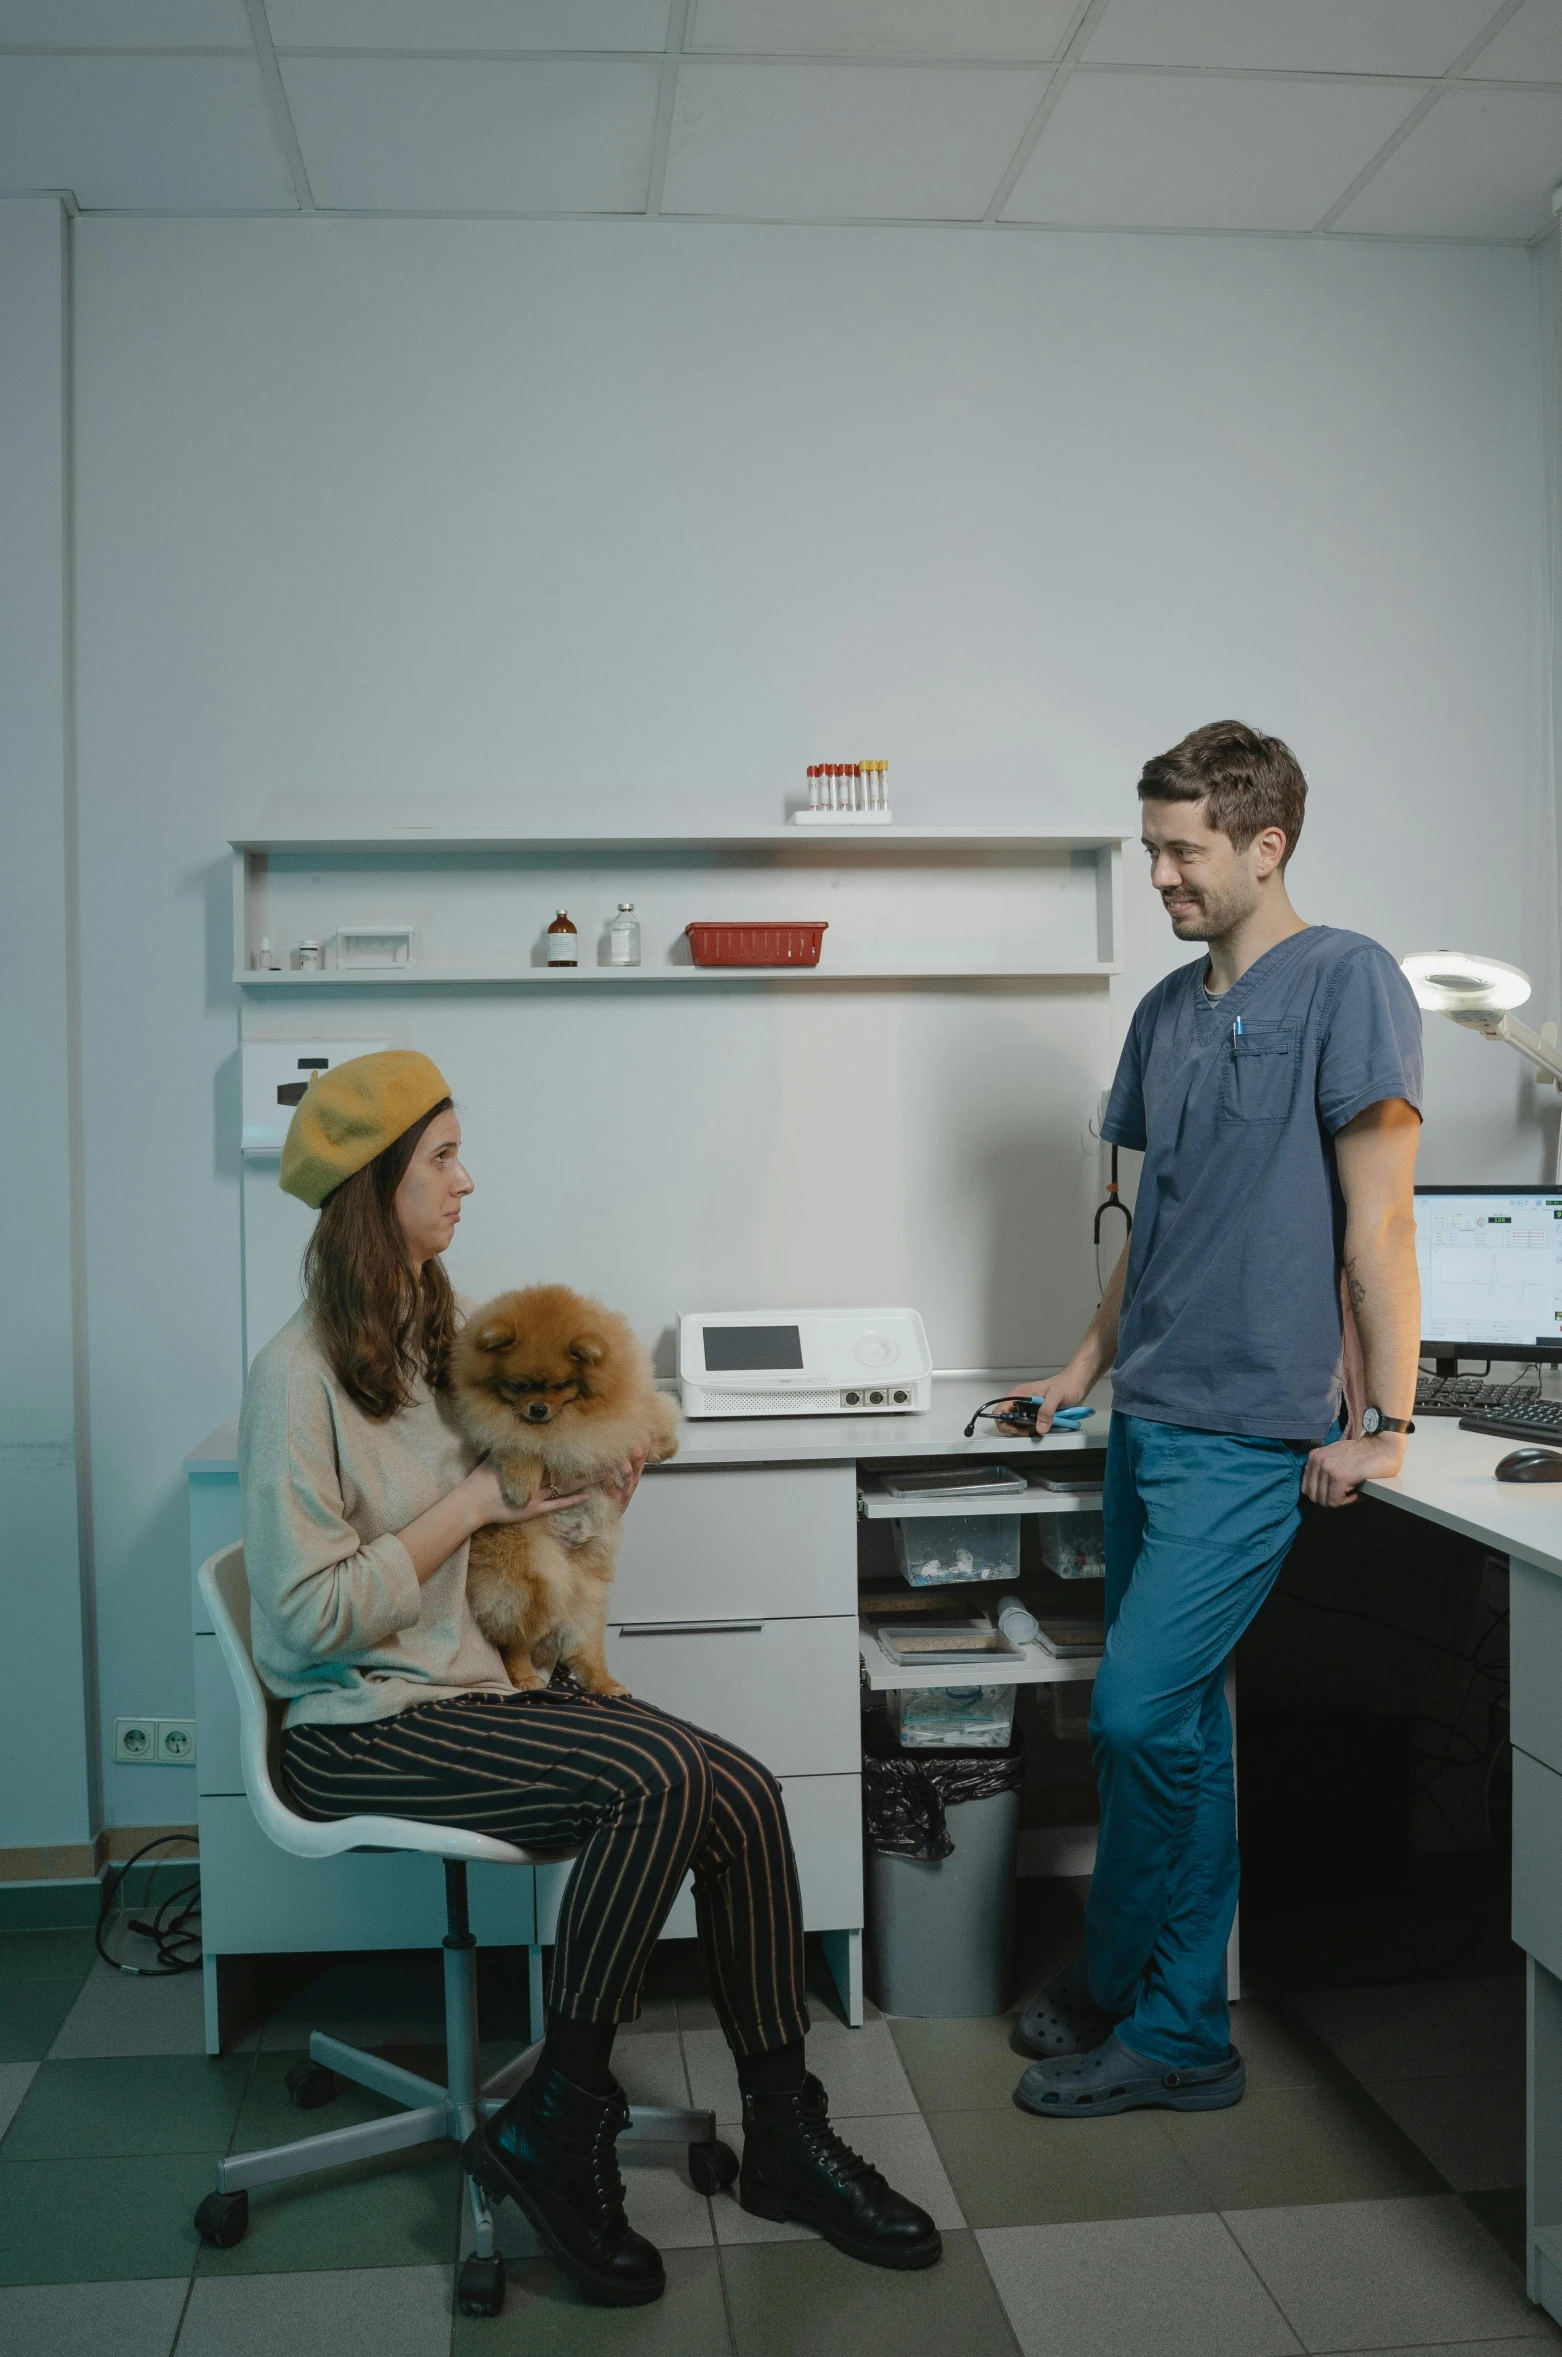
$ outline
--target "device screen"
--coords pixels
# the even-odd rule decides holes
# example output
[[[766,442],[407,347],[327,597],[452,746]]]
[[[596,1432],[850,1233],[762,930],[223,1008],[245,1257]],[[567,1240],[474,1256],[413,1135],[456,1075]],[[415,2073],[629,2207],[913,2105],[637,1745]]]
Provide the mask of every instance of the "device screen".
[[[705,1326],[704,1330],[704,1364],[707,1371],[745,1371],[799,1369],[804,1365],[799,1326]]]
[[[1416,1247],[1422,1294],[1422,1334],[1441,1342],[1463,1344],[1488,1356],[1485,1346],[1553,1344],[1562,1341],[1562,1190],[1499,1191],[1416,1190]]]

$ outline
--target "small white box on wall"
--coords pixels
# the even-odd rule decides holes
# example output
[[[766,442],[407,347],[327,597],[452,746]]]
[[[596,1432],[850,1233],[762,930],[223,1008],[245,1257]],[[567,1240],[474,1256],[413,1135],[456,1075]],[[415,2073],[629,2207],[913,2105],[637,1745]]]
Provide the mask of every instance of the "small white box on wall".
[[[328,1041],[294,1039],[245,1042],[242,1049],[242,1154],[249,1159],[279,1158],[294,1109],[313,1077],[353,1058],[382,1051],[387,1043],[382,1040]]]

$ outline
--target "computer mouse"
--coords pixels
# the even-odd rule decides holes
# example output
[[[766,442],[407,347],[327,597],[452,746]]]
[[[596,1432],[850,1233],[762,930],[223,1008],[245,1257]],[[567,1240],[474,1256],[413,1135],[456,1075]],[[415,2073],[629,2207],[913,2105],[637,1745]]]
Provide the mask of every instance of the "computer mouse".
[[[1552,1449],[1537,1447],[1523,1447],[1510,1452],[1500,1460],[1495,1470],[1495,1479],[1505,1482],[1562,1481],[1562,1453]]]

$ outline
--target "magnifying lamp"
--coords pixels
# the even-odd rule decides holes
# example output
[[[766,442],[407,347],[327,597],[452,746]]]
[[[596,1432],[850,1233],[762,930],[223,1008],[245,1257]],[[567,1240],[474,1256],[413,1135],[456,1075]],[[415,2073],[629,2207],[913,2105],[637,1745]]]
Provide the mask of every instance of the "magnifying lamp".
[[[1510,1045],[1531,1063],[1539,1079],[1562,1086],[1562,1056],[1558,1044],[1558,1026],[1550,1021],[1537,1033],[1518,1020],[1512,1010],[1528,1001],[1532,986],[1523,971],[1503,961],[1458,950],[1415,952],[1400,962],[1422,1009],[1444,1014],[1455,1023]],[[1562,1140],[1559,1136],[1559,1180],[1562,1176]]]

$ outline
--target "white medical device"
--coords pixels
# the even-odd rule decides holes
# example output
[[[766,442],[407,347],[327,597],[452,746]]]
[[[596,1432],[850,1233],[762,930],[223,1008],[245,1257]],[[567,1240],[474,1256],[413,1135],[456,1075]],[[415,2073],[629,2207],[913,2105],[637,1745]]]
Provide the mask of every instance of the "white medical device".
[[[678,1370],[684,1414],[690,1417],[764,1417],[927,1412],[931,1405],[931,1356],[921,1317],[913,1309],[823,1309],[679,1313]]]

